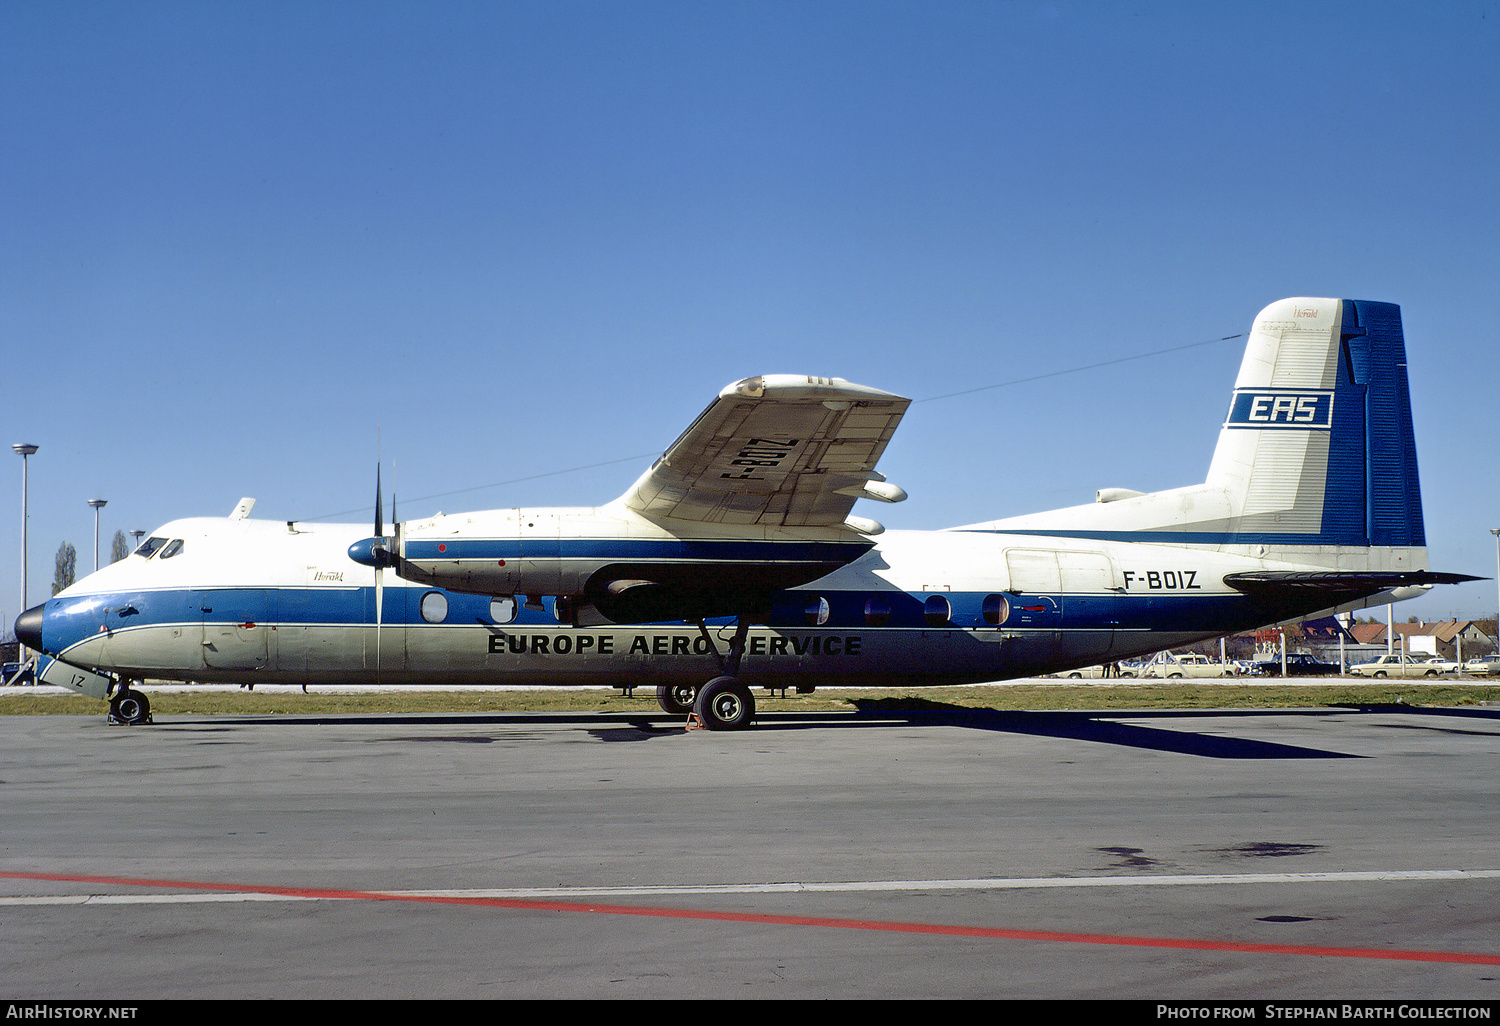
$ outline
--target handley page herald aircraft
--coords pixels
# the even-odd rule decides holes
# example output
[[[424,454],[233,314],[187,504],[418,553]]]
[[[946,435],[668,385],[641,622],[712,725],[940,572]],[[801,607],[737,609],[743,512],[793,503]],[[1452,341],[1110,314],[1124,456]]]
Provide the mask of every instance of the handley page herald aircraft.
[[[1296,298],[1269,305],[1256,319],[1205,484],[1149,494],[1107,488],[1087,505],[939,531],[890,531],[850,512],[859,497],[896,502],[906,495],[874,469],[910,400],[838,379],[786,376],[753,377],[728,386],[622,497],[599,508],[504,509],[382,525],[378,482],[374,535],[365,526],[251,521],[247,499],[226,519],[186,519],[162,526],[130,557],[96,572],[17,619],[18,639],[50,657],[38,678],[112,701],[112,719],[145,722],[148,702],[131,684],[144,678],[233,682],[490,682],[655,685],[661,706],[722,730],[748,726],[754,714],[753,685],[810,692],[815,685],[935,685],[1007,679],[1135,656],[1333,609],[1350,609],[1416,595],[1432,584],[1474,579],[1428,571],[1399,307],[1376,302]]]

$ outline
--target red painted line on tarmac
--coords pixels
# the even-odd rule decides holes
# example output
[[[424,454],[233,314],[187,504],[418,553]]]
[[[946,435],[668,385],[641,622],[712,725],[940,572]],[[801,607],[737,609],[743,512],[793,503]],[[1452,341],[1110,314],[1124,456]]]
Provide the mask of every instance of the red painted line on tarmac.
[[[448,904],[550,912],[637,916],[934,935],[974,938],[1302,956],[1489,965],[1500,965],[1500,954],[1312,946],[1062,932],[738,912],[484,897],[407,895],[365,891],[46,873],[0,872],[0,879],[32,880],[286,896],[304,898]]]

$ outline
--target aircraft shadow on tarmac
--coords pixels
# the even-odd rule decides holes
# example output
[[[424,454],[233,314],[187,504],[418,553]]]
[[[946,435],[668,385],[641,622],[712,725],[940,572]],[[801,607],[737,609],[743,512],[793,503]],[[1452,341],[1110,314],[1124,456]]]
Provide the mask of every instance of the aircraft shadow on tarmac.
[[[857,712],[779,712],[758,715],[754,731],[828,729],[876,730],[892,727],[950,727],[1112,744],[1131,748],[1223,759],[1346,759],[1366,756],[1224,735],[1221,731],[1225,719],[1260,717],[1326,717],[1334,715],[1400,713],[1406,721],[1386,724],[1395,729],[1490,735],[1500,732],[1500,708],[1424,708],[1400,705],[1263,710],[1253,709],[1066,711],[1006,711],[971,708],[936,702],[903,702],[899,706],[880,701],[856,701]],[[274,717],[282,725],[501,726],[510,728],[555,725],[585,726],[596,739],[608,742],[644,741],[685,734],[684,720],[653,714],[623,713],[456,713],[379,715],[359,714]],[[266,725],[268,717],[214,717],[212,724],[173,723],[175,729],[224,729],[231,726]],[[1464,719],[1497,729],[1464,729],[1435,722],[1412,722],[1410,717],[1438,717]],[[422,735],[420,739],[477,742],[489,739],[481,735]],[[1219,720],[1211,729],[1194,730],[1194,721]],[[1162,720],[1163,726],[1121,721]]]

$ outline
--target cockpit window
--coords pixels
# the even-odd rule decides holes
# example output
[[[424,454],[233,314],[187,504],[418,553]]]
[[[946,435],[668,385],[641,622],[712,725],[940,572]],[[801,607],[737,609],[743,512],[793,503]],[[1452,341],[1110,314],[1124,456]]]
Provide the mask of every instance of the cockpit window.
[[[184,542],[180,539],[173,539],[162,548],[159,554],[159,558],[164,559],[168,559],[180,554],[183,549]]]
[[[149,538],[138,547],[134,554],[147,559],[151,558],[168,540],[164,538],[154,536]]]

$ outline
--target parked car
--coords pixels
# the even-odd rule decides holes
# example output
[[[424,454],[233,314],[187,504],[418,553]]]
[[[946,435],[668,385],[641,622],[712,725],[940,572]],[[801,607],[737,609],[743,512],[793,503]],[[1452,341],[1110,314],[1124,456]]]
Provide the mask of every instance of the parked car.
[[[1121,677],[1132,677],[1136,675],[1127,664],[1117,664],[1093,665],[1047,675],[1048,676],[1072,679],[1088,678],[1099,679]]]
[[[1139,676],[1155,678],[1208,678],[1234,676],[1237,669],[1233,663],[1221,663],[1204,655],[1193,653],[1178,655],[1163,653],[1143,668]]]
[[[1307,653],[1286,653],[1286,676],[1337,675],[1343,673],[1341,665],[1322,661]],[[1255,672],[1260,675],[1275,676],[1282,676],[1282,660],[1278,657],[1270,660],[1262,660],[1255,663]]]
[[[1469,659],[1463,664],[1462,672],[1471,676],[1500,675],[1500,654],[1490,654]]]
[[[6,662],[0,668],[0,686],[13,683],[17,685],[28,685],[34,683],[34,672],[31,666],[27,665],[24,674],[21,672],[23,664],[19,662]]]
[[[1417,659],[1392,654],[1379,657],[1372,661],[1351,666],[1349,672],[1353,675],[1379,678],[1384,677],[1402,677],[1407,678],[1436,677],[1445,672],[1441,666]]]

